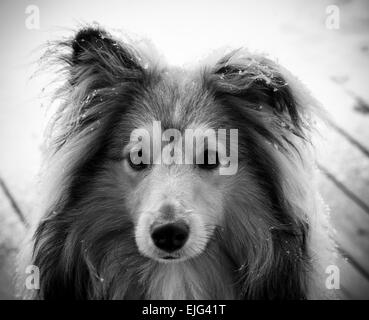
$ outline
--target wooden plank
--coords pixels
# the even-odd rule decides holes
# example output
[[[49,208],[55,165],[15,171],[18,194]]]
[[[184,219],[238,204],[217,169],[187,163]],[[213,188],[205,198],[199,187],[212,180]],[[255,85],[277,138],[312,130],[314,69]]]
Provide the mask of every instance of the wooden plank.
[[[29,226],[29,224],[24,215],[17,202],[12,194],[9,189],[7,185],[4,180],[0,177],[0,189],[2,189],[3,193],[10,203],[11,206],[14,212],[15,212],[22,223],[23,224],[27,227]]]
[[[363,275],[354,268],[349,262],[342,258],[340,258],[337,263],[337,265],[340,271],[340,290],[342,294],[342,298],[345,299],[365,300],[369,299],[369,283]]]
[[[349,198],[331,181],[322,174],[319,178],[319,188],[324,199],[330,208],[330,219],[332,224],[336,231],[335,235],[335,239],[343,250],[359,264],[364,271],[363,277],[366,271],[369,275],[369,259],[368,255],[369,249],[369,215],[359,206]]]
[[[369,45],[368,38],[366,35],[366,41],[358,41],[357,45],[352,47],[350,51],[350,59],[346,59],[345,63],[340,70],[336,70],[335,75],[330,76],[332,80],[354,99],[356,104],[354,109],[360,111],[359,105],[367,105],[369,101],[369,94],[367,84],[368,75],[367,71],[369,68]],[[365,107],[362,111],[365,113]]]
[[[14,268],[14,261],[17,251],[18,246],[26,229],[13,209],[9,200],[5,195],[2,189],[0,189],[0,222],[1,220],[0,229],[0,299],[15,299],[15,293],[12,279]]]
[[[335,130],[321,126],[320,128],[321,136],[314,137],[314,143],[317,147],[317,152],[318,162],[332,174],[339,181],[348,189],[352,191],[365,205],[369,207],[369,158],[359,149]],[[365,130],[369,133],[369,128]]]
[[[325,89],[326,91],[323,96],[319,95],[319,100],[323,102],[323,106],[328,112],[328,120],[340,128],[358,142],[369,150],[369,133],[368,126],[369,118],[368,114],[359,111],[359,107],[360,97],[346,91],[340,86],[333,83],[326,82]],[[364,99],[360,101],[364,102]]]

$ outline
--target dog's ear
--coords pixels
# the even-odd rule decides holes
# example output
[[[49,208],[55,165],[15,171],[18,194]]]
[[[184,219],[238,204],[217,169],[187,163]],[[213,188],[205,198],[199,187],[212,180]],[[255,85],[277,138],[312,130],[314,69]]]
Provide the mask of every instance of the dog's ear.
[[[270,128],[283,130],[287,129],[294,134],[302,138],[306,138],[306,134],[310,126],[309,122],[313,105],[312,101],[305,101],[311,98],[296,77],[273,61],[262,56],[253,55],[240,51],[235,51],[226,56],[216,64],[211,73],[211,84],[216,98],[221,99],[227,104],[232,103],[238,107],[241,107],[248,117],[254,117],[256,120],[258,112],[264,122],[264,126],[267,125],[264,121],[269,121]]]
[[[116,40],[105,31],[100,28],[87,27],[80,30],[70,40],[58,42],[53,46],[48,46],[44,59],[49,65],[56,68],[57,79],[56,83],[61,82],[61,86],[57,88],[53,97],[62,99],[53,119],[50,123],[48,136],[56,151],[60,149],[68,139],[80,133],[88,135],[95,135],[99,132],[98,128],[104,128],[113,118],[117,121],[112,115],[118,111],[123,112],[129,106],[133,96],[144,81],[149,73],[142,65],[140,54],[128,43],[123,43]]]
[[[132,48],[125,44],[121,43],[116,40],[104,30],[97,28],[85,28],[77,32],[71,43],[72,53],[69,58],[72,85],[77,84],[81,81],[88,79],[94,88],[109,86],[118,81],[126,81],[130,79],[138,79],[143,70],[140,64],[140,59],[137,53]]]

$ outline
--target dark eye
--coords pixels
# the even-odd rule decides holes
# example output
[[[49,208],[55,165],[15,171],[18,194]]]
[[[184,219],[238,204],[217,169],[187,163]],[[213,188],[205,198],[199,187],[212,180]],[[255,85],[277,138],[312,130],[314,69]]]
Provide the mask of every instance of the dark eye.
[[[133,162],[132,163],[131,154],[128,154],[128,162],[131,168],[137,171],[143,170],[147,168],[148,166],[149,165],[145,164],[141,161],[141,162],[137,164]],[[138,158],[139,157],[142,157],[142,150],[139,150],[137,153]]]
[[[204,163],[202,164],[198,164],[198,167],[205,170],[211,170],[216,168],[220,165],[219,160],[218,153],[213,151],[209,151],[207,148],[204,152]]]

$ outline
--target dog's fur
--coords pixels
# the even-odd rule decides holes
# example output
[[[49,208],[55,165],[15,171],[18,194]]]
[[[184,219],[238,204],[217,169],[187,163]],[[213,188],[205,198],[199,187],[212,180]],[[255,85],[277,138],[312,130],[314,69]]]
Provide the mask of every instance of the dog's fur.
[[[314,164],[310,141],[313,118],[318,110],[315,102],[291,74],[269,59],[240,49],[228,54],[214,63],[207,63],[199,69],[187,71],[166,67],[126,43],[120,43],[100,28],[86,28],[79,31],[72,40],[59,43],[56,50],[58,62],[67,78],[57,96],[63,101],[52,122],[48,157],[43,172],[44,194],[43,207],[29,248],[24,250],[21,266],[32,264],[40,267],[40,290],[21,290],[23,297],[41,299],[291,299],[327,298],[332,295],[325,287],[325,268],[334,262],[334,247],[328,236],[328,226],[321,201],[317,196],[313,178]],[[163,128],[185,129],[198,127],[238,129],[238,172],[231,176],[220,176],[217,171],[205,172],[193,166],[160,166],[138,173],[130,170],[121,152],[129,142],[131,131],[136,128],[149,128],[154,120],[160,120]],[[163,201],[176,201],[182,209],[173,213],[189,221],[193,229],[192,247],[177,261],[163,261],[148,243],[147,221],[162,218],[158,212]],[[24,287],[23,270],[19,270],[20,286]]]

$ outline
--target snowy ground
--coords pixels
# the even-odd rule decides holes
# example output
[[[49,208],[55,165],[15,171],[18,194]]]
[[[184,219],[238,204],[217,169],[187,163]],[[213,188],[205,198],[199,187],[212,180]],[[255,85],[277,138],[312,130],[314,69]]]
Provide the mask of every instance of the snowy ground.
[[[171,64],[185,65],[201,59],[216,48],[229,46],[235,48],[242,46],[270,54],[302,79],[331,115],[331,119],[359,142],[369,149],[369,111],[365,103],[369,101],[369,92],[367,86],[369,79],[369,1],[342,0],[338,1],[247,1],[243,0],[201,1],[96,1],[77,1],[67,0],[60,2],[33,0],[40,11],[40,30],[29,30],[25,26],[27,1],[2,0],[0,4],[0,38],[3,45],[0,54],[0,175],[16,198],[23,212],[30,216],[34,207],[32,193],[40,160],[40,147],[45,119],[45,99],[40,91],[49,78],[41,76],[29,80],[35,69],[32,63],[38,59],[38,47],[46,42],[67,34],[80,23],[96,21],[110,29],[120,29],[150,38]],[[320,161],[369,206],[369,160],[335,131],[328,130],[323,132],[326,142],[320,149]],[[6,265],[24,231],[6,198],[0,191],[0,298],[10,298],[12,294]],[[357,256],[362,265],[369,267],[366,256],[361,251],[368,246],[369,221],[366,215],[359,212],[354,217],[336,213],[339,228],[346,228],[350,218],[363,225],[360,238],[356,230],[346,231],[346,250]],[[340,197],[334,186],[323,179],[322,185],[331,205],[340,212],[350,212],[350,202],[339,203]],[[339,29],[327,29],[327,5],[337,5],[340,14]]]

